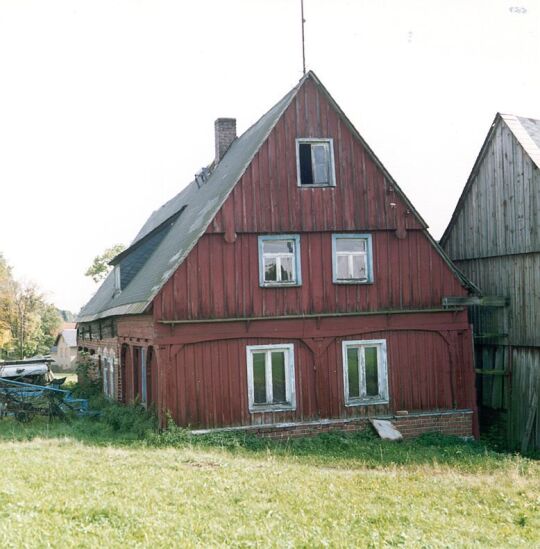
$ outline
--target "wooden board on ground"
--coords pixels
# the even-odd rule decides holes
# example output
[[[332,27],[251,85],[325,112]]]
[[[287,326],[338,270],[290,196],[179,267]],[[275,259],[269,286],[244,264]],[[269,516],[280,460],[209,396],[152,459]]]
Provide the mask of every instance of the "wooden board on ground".
[[[371,419],[370,421],[373,426],[379,435],[383,440],[400,441],[404,438],[402,435],[395,427],[391,422],[387,420],[383,420]]]

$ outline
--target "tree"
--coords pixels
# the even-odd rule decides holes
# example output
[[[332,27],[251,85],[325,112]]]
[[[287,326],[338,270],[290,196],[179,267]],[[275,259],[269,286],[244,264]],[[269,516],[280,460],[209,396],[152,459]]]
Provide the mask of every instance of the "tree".
[[[19,358],[48,353],[61,327],[62,319],[54,306],[46,302],[35,286],[31,284],[21,284],[13,278],[11,269],[0,252],[0,350],[2,355]]]
[[[125,246],[121,244],[117,244],[105,250],[102,254],[95,257],[91,265],[85,273],[85,276],[91,277],[94,282],[98,283],[106,277],[112,268],[109,264],[110,261],[125,249]]]
[[[14,316],[14,309],[16,289],[17,285],[12,275],[12,270],[0,252],[0,350],[6,355],[12,348],[13,341],[12,326],[12,320]]]
[[[62,323],[62,319],[53,305],[47,303],[34,285],[18,285],[12,310],[11,325],[11,332],[15,342],[16,355],[19,359],[40,354],[48,354]]]

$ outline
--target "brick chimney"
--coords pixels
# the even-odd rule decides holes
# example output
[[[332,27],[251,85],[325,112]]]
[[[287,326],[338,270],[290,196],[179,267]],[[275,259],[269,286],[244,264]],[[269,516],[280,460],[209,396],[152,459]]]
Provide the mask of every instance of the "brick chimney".
[[[215,163],[217,164],[223,157],[236,137],[236,119],[232,118],[218,118],[215,122]]]

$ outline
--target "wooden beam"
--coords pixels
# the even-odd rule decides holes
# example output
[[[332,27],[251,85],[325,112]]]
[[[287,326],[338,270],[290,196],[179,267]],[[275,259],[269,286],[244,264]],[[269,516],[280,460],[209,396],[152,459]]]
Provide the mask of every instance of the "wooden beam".
[[[491,375],[496,376],[501,375],[509,375],[509,372],[506,370],[496,370],[494,369],[490,370],[486,370],[475,368],[475,372],[480,375]]]
[[[448,296],[443,298],[442,303],[444,307],[473,306],[500,307],[506,307],[509,303],[509,298],[502,296],[468,296],[464,297],[460,296]]]

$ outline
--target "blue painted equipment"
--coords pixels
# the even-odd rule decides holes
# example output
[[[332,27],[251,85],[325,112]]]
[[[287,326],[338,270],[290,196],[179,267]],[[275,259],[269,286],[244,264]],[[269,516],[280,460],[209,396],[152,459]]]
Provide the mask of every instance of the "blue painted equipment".
[[[0,417],[10,415],[21,421],[30,421],[36,414],[51,417],[64,417],[69,414],[73,413],[77,415],[93,415],[88,409],[88,399],[74,398],[70,390],[59,389],[57,383],[50,386],[40,385],[0,378]]]

